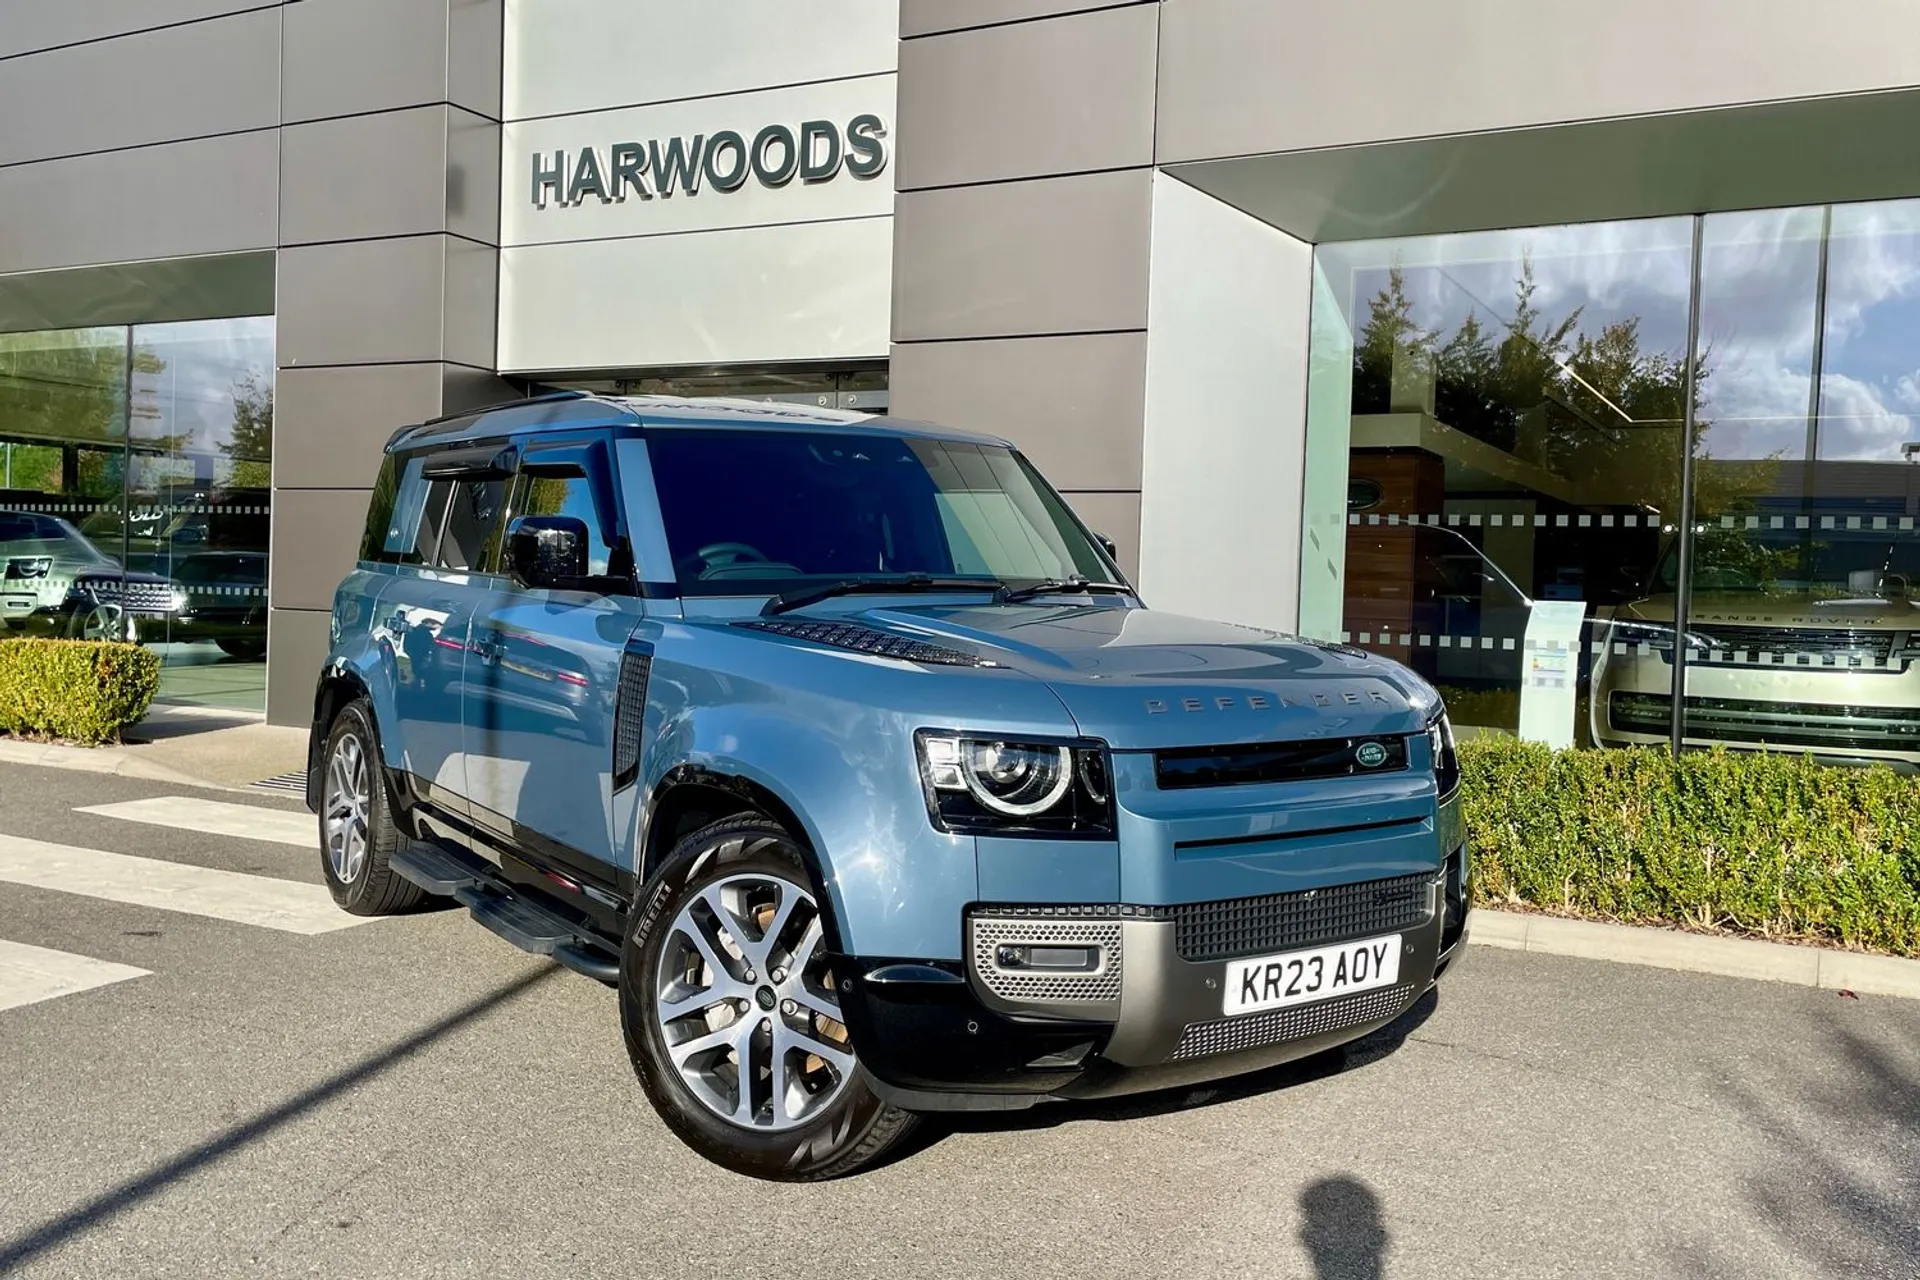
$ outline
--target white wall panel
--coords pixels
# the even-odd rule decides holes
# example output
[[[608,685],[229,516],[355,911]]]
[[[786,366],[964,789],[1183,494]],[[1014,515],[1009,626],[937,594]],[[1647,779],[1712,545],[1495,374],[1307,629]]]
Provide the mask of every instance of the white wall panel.
[[[504,107],[507,120],[666,101],[888,72],[897,68],[899,0],[506,0]]]
[[[511,245],[669,233],[890,214],[893,206],[892,137],[896,76],[889,74],[818,84],[506,124],[502,150],[502,243]],[[697,137],[703,147],[724,130],[740,135],[749,150],[762,128],[780,124],[797,135],[808,120],[834,124],[842,160],[831,177],[811,182],[797,174],[780,186],[767,186],[750,172],[737,190],[716,189],[705,173],[691,195],[676,183],[674,194],[644,196],[633,183],[613,183],[613,148],[630,143],[651,156],[678,139],[686,156]],[[534,184],[534,161],[551,171],[555,152],[563,152],[568,181],[587,147],[598,152],[597,167],[620,192],[611,203],[592,193],[570,206]],[[844,162],[853,155],[843,137],[850,123],[862,115],[877,116],[887,131],[877,138],[888,164],[872,177],[861,177]],[[739,162],[735,148],[726,147],[714,163],[723,176]],[[647,191],[660,191],[660,176],[643,170]],[[824,140],[815,144],[815,159],[824,161],[830,149]],[[769,163],[779,163],[783,150],[777,143],[768,152]]]
[[[499,365],[503,373],[823,360],[887,356],[893,221],[880,218],[511,248],[501,251]]]
[[[1292,631],[1297,615],[1312,247],[1161,172],[1154,177],[1141,513],[1140,586],[1155,608]]]

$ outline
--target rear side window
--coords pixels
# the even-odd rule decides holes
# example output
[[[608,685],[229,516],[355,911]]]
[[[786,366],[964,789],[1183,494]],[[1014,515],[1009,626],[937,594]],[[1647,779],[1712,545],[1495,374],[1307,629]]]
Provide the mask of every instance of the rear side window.
[[[387,454],[383,459],[370,496],[366,523],[358,558],[361,562],[376,562],[382,559],[389,527],[394,517],[398,493],[400,469],[395,455]]]
[[[427,564],[437,544],[449,486],[446,482],[429,483],[422,474],[424,457],[416,455],[404,461],[396,501],[384,535],[381,559],[392,563]]]
[[[501,520],[507,482],[499,479],[450,482],[444,530],[438,543],[437,555],[430,563],[449,570],[491,570],[491,551]],[[444,481],[433,486],[438,490]]]

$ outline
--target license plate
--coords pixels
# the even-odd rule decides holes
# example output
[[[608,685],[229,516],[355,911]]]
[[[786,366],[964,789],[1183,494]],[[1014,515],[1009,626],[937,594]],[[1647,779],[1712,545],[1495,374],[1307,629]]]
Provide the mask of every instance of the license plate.
[[[1314,949],[1232,961],[1227,964],[1223,1009],[1225,1017],[1297,1005],[1396,984],[1403,945],[1399,934]]]

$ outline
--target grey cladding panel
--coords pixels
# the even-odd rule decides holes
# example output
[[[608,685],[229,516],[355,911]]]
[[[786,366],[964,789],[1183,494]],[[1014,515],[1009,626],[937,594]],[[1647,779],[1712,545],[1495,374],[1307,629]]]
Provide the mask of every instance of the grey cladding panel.
[[[368,510],[369,488],[346,490],[274,490],[273,507],[270,592],[269,601],[273,608],[330,610],[335,589],[356,561]]]
[[[290,126],[284,130],[281,241],[285,245],[429,233],[445,229],[448,188],[446,158],[447,110],[443,105]]]
[[[1516,0],[1460,5],[1421,0],[1311,0],[1178,0],[1162,7],[1158,134],[1159,160],[1165,163],[1920,86],[1920,42],[1912,0],[1857,0],[1826,6],[1798,0],[1614,0],[1602,7]]]
[[[305,0],[286,8],[284,117],[287,122],[445,102],[448,84],[448,0]]]
[[[444,196],[447,229],[464,237],[497,245],[500,219],[501,129],[499,123],[457,108],[448,109],[447,159]]]
[[[1042,338],[904,344],[895,347],[890,367],[891,411],[906,417],[999,435],[1015,442],[1056,487],[1068,489],[1138,489],[1141,485],[1146,334],[1135,332]]]
[[[255,251],[0,275],[0,332],[177,321],[274,314],[275,258],[273,251]]]
[[[266,714],[270,723],[304,727],[312,722],[316,681],[329,649],[329,612],[273,608],[269,611]]]
[[[905,193],[896,198],[893,327],[896,341],[1113,331],[1145,328],[1151,206],[1151,169],[1073,177]]]
[[[451,237],[446,242],[445,292],[444,357],[449,361],[491,371],[496,367],[496,329],[498,305],[499,249]]]
[[[98,40],[250,9],[273,7],[278,0],[0,0],[0,58],[82,42]]]
[[[441,360],[445,236],[430,236],[298,247],[281,250],[278,292],[278,359],[282,368],[305,365],[424,362]]]
[[[260,132],[0,169],[0,273],[269,248],[275,245],[279,146],[278,132]],[[129,217],[130,204],[137,201],[138,217]]]
[[[272,127],[279,121],[280,12],[277,8],[0,61],[0,159],[1,165]]]
[[[503,0],[449,0],[448,35],[448,98],[451,103],[495,121],[502,116],[502,76]]]
[[[903,42],[900,55],[897,184],[905,189],[1147,165],[1153,158],[1157,6],[1139,5]]]
[[[1141,4],[1143,0],[902,0],[900,22],[902,39],[948,31],[1098,9]],[[1158,6],[1147,0],[1148,8]]]
[[[444,366],[433,362],[420,364],[280,369],[277,379],[274,424],[275,481],[283,488],[348,489],[373,484],[384,444],[398,427],[430,418],[442,413]]]

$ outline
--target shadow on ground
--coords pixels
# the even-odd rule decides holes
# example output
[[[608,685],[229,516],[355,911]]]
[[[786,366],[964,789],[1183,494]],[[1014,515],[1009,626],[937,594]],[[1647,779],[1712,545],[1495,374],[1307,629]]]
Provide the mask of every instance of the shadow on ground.
[[[167,1190],[173,1184],[262,1140],[352,1088],[370,1080],[561,971],[545,967],[498,988],[373,1055],[367,1057],[276,1106],[232,1126],[205,1141],[55,1217],[0,1243],[0,1275],[6,1275]]]
[[[1865,1035],[1867,1005],[1827,1014],[1828,1049],[1804,1063],[1797,1089],[1761,1090],[1744,1083],[1727,1084],[1724,1096],[1747,1122],[1770,1139],[1778,1156],[1748,1178],[1747,1196],[1787,1253],[1822,1275],[1920,1278],[1920,1044],[1895,1034]],[[1711,1244],[1712,1225],[1703,1223],[1697,1238],[1676,1250],[1680,1271],[1692,1276],[1717,1277],[1745,1274],[1719,1261]]]

